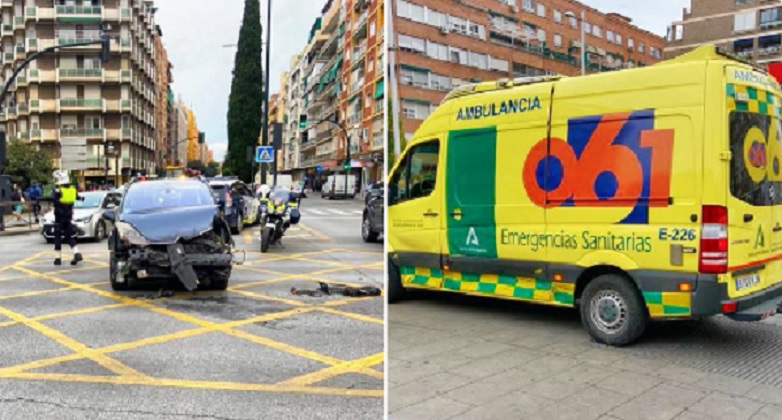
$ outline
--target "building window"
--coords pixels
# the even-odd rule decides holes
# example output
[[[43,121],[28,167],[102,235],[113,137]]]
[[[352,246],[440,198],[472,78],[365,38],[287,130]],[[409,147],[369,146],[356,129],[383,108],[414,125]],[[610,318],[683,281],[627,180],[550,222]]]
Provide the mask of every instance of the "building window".
[[[538,29],[537,32],[537,36],[538,40],[542,42],[546,42],[547,38],[547,35],[544,29]]]
[[[631,49],[635,48],[634,47],[634,42],[633,38],[628,38],[628,47]]]
[[[555,22],[561,24],[562,22],[562,15],[560,11],[556,10],[554,10],[553,13],[553,18]]]
[[[554,44],[557,48],[558,47],[562,45],[562,39],[561,35],[557,34],[555,34],[554,37]]]
[[[639,43],[638,50],[640,53],[644,53],[645,52],[645,48],[644,43]]]
[[[615,34],[615,43],[618,45],[622,45],[623,43],[622,37],[621,34],[617,34],[619,33]]]
[[[734,16],[734,32],[741,32],[754,30],[756,25],[756,14],[753,10],[752,12],[748,12],[738,13]]]
[[[584,21],[583,23],[582,21],[583,28],[586,33],[592,33],[592,25],[588,22]]]
[[[571,28],[576,29],[578,24],[578,21],[574,14],[573,16],[572,13],[573,12],[567,12],[571,14],[568,18],[569,26],[570,24]]]
[[[673,28],[672,32],[672,36],[674,41],[681,41],[683,38],[683,34],[684,26],[682,25],[675,25]]]
[[[422,120],[426,119],[429,115],[431,111],[431,105],[417,101],[413,101],[405,99],[403,99],[402,102],[403,115],[405,118]]]
[[[614,35],[613,31],[609,30],[607,30],[606,33],[606,40],[610,42],[614,42]]]
[[[776,26],[782,23],[782,16],[779,14],[782,9],[778,8],[771,8],[771,9],[760,10],[760,27],[762,28],[770,26]]]
[[[427,23],[433,26],[440,27],[444,27],[447,23],[447,19],[445,14],[434,11],[435,10],[427,9]]]
[[[533,0],[523,0],[523,9],[525,12],[534,13],[535,9]]]
[[[544,4],[540,3],[538,3],[537,6],[537,15],[541,17],[546,17],[546,8]]]
[[[469,65],[475,67],[482,69],[488,69],[488,56],[484,54],[469,52]]]
[[[598,25],[594,25],[593,28],[592,34],[596,37],[600,38],[602,37],[602,33],[601,29]]]

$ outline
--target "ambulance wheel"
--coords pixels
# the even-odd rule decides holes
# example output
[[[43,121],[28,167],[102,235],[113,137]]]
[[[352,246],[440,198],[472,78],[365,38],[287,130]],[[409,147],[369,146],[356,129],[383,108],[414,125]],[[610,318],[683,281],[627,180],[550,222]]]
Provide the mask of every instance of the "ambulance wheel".
[[[627,278],[613,274],[606,274],[598,277],[589,282],[581,297],[580,310],[582,322],[586,330],[596,342],[614,346],[623,346],[635,342],[645,331],[647,320],[644,302],[639,292]]]
[[[404,298],[405,293],[405,289],[402,285],[401,276],[398,267],[393,263],[389,261],[388,278],[388,286],[387,295],[388,303],[396,303],[400,301]]]
[[[124,278],[122,282],[119,282],[121,274],[118,269],[118,263],[116,258],[113,252],[110,257],[110,283],[113,290],[118,291],[123,291],[128,289],[128,279]]]

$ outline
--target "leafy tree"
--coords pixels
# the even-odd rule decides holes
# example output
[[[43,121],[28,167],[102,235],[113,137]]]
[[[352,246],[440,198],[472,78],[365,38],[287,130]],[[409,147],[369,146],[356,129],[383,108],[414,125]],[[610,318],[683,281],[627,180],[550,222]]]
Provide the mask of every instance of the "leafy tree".
[[[219,170],[220,166],[218,162],[213,161],[208,164],[204,171],[204,173],[206,177],[216,177],[219,172]]]
[[[387,130],[387,142],[386,153],[387,171],[390,171],[395,162],[394,151],[394,136],[392,128],[393,127],[392,108],[392,104],[390,94],[386,105],[386,113],[389,130]],[[406,145],[406,141],[403,129],[403,121],[400,117],[398,130],[400,134],[400,151],[403,152]]]
[[[198,160],[191,160],[193,161],[188,161],[187,168],[191,169],[195,169],[200,171],[204,173],[207,167],[202,161]]]
[[[246,158],[247,147],[257,145],[261,129],[261,120],[263,96],[263,77],[261,61],[262,45],[262,30],[260,22],[260,6],[258,0],[245,0],[245,5],[243,21],[239,35],[238,47],[235,59],[233,78],[229,102],[228,119],[228,150],[225,163],[225,168],[227,172],[237,176],[246,182],[250,182],[253,176],[250,162]]]
[[[3,173],[12,177],[13,181],[21,186],[26,186],[33,182],[45,183],[51,181],[52,175],[54,170],[51,158],[41,151],[37,150],[29,144],[19,141],[10,141],[7,146],[7,163],[4,168]]]

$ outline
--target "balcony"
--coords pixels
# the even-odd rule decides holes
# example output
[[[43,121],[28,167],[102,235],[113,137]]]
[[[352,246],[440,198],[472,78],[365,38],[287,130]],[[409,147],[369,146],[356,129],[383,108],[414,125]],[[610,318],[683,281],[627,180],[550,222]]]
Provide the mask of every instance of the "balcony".
[[[97,110],[102,111],[104,103],[103,99],[67,99],[59,99],[59,106],[61,110]]]
[[[16,79],[16,83],[18,87],[22,87],[27,85],[28,84],[28,80],[26,76],[23,74],[19,74]]]
[[[17,132],[17,133],[10,137],[14,141],[21,141],[28,142],[30,139],[30,133],[28,132]]]
[[[58,69],[58,75],[59,79],[68,81],[85,80],[89,80],[98,81],[102,80],[103,74],[103,69]]]
[[[99,31],[85,31],[82,33],[78,33],[74,31],[69,31],[65,32],[61,32],[56,35],[56,45],[61,46],[70,45],[79,43],[90,42],[96,42],[101,40],[101,35]],[[102,45],[98,44],[91,45],[80,47],[87,49],[91,48],[100,49]]]
[[[28,38],[26,41],[26,47],[27,51],[34,52],[38,51],[38,42],[37,38]]]
[[[16,16],[14,19],[14,28],[17,29],[24,29],[25,27],[25,17],[23,16]]]
[[[56,14],[56,19],[61,22],[100,22],[102,19],[102,8],[99,6],[57,6],[55,10]]]
[[[121,106],[121,110],[126,111],[130,111],[132,108],[131,101],[129,100],[122,100],[120,106]]]
[[[121,108],[121,105],[119,100],[106,100],[105,103],[105,110],[108,112],[120,112]]]
[[[4,60],[7,62],[13,62],[15,57],[13,52],[6,52],[4,55]]]
[[[73,138],[102,139],[104,138],[104,129],[84,128],[60,128],[60,136],[66,138]]]

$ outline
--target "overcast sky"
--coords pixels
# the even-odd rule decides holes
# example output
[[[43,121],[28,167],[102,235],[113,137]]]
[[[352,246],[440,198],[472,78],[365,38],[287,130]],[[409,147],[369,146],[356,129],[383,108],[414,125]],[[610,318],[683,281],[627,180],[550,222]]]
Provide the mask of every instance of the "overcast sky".
[[[156,19],[164,34],[164,42],[174,67],[174,92],[182,96],[185,102],[195,110],[199,129],[206,133],[207,140],[217,159],[221,161],[227,147],[227,135],[226,120],[235,48],[222,46],[237,43],[245,0],[157,0],[158,11]],[[305,46],[313,22],[319,15],[326,0],[275,0],[272,9],[272,35],[270,92],[278,92],[280,74],[288,68],[291,57]],[[634,24],[663,36],[669,23],[681,19],[682,7],[689,7],[689,0],[665,0],[651,1],[629,0],[585,0],[585,3],[604,12],[619,12],[632,18]],[[266,0],[261,0],[262,22],[266,23]]]

